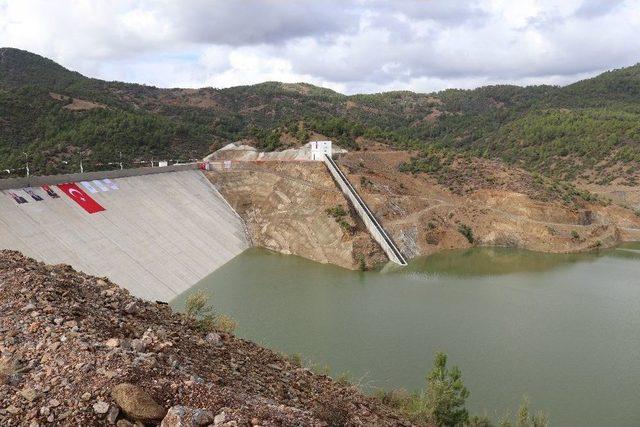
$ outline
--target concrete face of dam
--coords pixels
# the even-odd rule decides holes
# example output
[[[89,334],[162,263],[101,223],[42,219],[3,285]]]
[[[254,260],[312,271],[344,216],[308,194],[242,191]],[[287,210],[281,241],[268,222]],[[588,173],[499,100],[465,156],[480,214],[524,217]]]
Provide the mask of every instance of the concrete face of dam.
[[[168,301],[243,251],[250,246],[243,222],[200,171],[188,170],[112,179],[117,188],[91,193],[78,182],[78,186],[105,210],[90,214],[57,186],[50,186],[60,197],[52,199],[40,186],[33,189],[43,200],[38,202],[22,189],[0,191],[0,248],[20,251],[26,255],[51,264],[64,263],[91,275],[104,276],[126,288],[134,295],[150,300]],[[10,192],[16,193],[29,202],[20,204],[15,201]]]

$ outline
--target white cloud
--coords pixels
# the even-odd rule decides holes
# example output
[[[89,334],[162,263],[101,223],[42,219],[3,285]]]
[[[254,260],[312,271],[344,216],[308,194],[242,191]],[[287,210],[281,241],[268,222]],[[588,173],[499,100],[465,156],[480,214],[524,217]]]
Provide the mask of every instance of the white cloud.
[[[314,1],[247,0],[243,1],[213,0],[142,0],[134,3],[127,0],[0,0],[0,45],[27,49],[51,58],[70,68],[95,77],[152,84],[165,87],[210,85],[220,87],[274,80],[291,82],[306,81],[349,93],[404,89],[428,91],[452,87],[472,87],[492,83],[565,83],[609,69],[640,62],[640,40],[636,34],[640,24],[640,3],[635,0],[519,0],[451,1],[437,0],[336,0]]]

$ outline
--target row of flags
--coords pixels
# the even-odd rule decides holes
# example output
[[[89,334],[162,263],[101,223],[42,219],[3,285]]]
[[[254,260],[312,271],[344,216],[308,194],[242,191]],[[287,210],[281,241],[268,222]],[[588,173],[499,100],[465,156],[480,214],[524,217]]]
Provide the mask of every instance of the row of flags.
[[[45,199],[41,195],[36,192],[34,188],[25,188],[21,190],[27,194],[27,198],[23,197],[22,195],[15,191],[6,191],[18,204],[23,204],[28,203],[28,199],[29,197],[35,201],[42,201]],[[44,185],[40,188],[42,188],[49,197],[56,199],[60,197],[49,185]]]
[[[88,191],[93,194],[100,192],[106,192],[112,190],[118,190],[118,186],[114,182],[109,179],[103,179],[103,180],[83,181],[80,184]]]
[[[84,189],[80,188],[77,183],[67,183],[57,185],[58,189],[80,205],[83,209],[89,213],[94,213],[106,210],[92,198],[88,195],[103,192],[114,191],[119,189],[116,183],[109,179],[101,179],[103,180],[83,181],[79,183]],[[34,188],[25,188],[21,190],[7,191],[17,204],[22,204],[29,203],[29,199],[38,202],[43,201],[47,196],[52,199],[56,199],[60,198],[59,194],[52,188],[46,184],[41,187],[45,194],[40,193]]]

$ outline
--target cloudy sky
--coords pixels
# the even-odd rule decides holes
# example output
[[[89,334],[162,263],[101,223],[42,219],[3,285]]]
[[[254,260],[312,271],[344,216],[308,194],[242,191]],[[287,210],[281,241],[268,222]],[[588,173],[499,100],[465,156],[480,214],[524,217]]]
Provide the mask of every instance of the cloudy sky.
[[[150,84],[162,87],[225,87],[274,80],[290,82],[304,81],[332,88],[344,93],[373,92],[402,89],[426,92],[452,87],[470,88],[493,83],[535,84],[540,83],[565,84],[605,70],[640,63],[640,0],[324,0],[320,1],[266,0],[0,0],[0,45],[21,48],[49,57],[67,67],[92,77]]]

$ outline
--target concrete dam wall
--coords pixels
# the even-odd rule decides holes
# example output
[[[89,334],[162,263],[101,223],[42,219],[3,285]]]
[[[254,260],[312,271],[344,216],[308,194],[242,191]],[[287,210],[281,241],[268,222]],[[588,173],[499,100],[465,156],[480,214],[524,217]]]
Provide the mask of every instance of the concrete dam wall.
[[[243,222],[201,172],[196,170],[179,171],[101,180],[98,176],[87,178],[96,180],[66,184],[52,180],[51,186],[0,190],[0,248],[18,250],[31,257],[49,263],[66,263],[88,274],[107,277],[127,289],[133,294],[146,299],[168,301],[249,247],[249,243]]]

